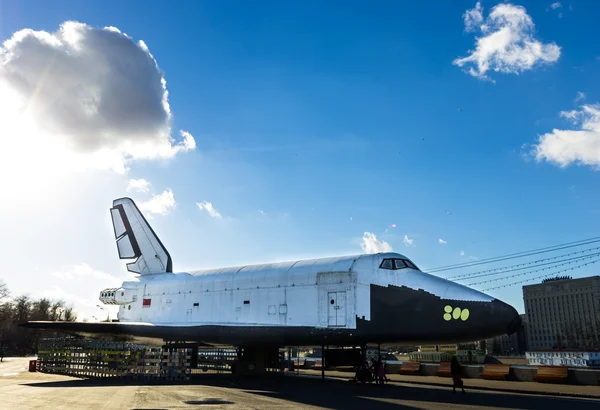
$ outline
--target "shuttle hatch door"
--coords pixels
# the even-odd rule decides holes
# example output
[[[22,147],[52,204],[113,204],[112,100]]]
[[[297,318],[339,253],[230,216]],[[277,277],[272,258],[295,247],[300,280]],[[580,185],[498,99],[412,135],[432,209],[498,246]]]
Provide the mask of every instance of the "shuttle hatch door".
[[[337,318],[335,309],[337,298],[336,292],[329,292],[328,295],[328,325],[329,327],[333,327],[337,326]]]
[[[328,292],[328,327],[346,327],[346,292]]]

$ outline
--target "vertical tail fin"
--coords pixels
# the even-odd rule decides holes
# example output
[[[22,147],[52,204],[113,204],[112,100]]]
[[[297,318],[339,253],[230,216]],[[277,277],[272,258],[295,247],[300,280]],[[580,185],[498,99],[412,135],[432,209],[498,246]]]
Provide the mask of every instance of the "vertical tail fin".
[[[133,200],[129,198],[121,198],[113,201],[113,207],[110,209],[116,241],[120,259],[136,259],[135,261],[127,264],[128,271],[143,274],[141,275],[172,272],[172,261],[168,252],[137,207]]]

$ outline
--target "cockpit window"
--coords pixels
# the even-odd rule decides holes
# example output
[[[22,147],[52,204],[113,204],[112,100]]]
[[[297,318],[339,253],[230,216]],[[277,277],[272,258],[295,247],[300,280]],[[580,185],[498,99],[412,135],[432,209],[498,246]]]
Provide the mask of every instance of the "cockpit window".
[[[406,259],[384,259],[380,266],[381,269],[398,270],[407,268],[411,269],[420,270],[410,260]]]
[[[388,269],[393,270],[394,268],[393,264],[391,259],[384,259],[380,266],[381,269]]]

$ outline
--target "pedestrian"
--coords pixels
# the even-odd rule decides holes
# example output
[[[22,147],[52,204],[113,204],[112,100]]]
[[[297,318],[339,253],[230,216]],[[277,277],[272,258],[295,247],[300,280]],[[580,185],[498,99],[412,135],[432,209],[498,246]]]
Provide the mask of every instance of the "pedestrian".
[[[451,360],[451,374],[453,382],[453,393],[454,395],[457,387],[462,388],[462,395],[466,394],[464,388],[464,383],[462,379],[460,374],[461,370],[461,366],[456,356],[453,356]]]
[[[377,375],[379,383],[379,384],[383,385],[384,383],[386,378],[385,373],[385,364],[381,359],[381,357],[379,357],[377,365]]]
[[[361,366],[358,375],[358,381],[362,382],[363,383],[370,383],[371,381],[371,371],[370,373],[368,362],[365,361]]]
[[[357,364],[357,365],[354,366],[355,375],[353,380],[358,382],[359,380],[361,368],[361,366]]]
[[[377,361],[373,358],[371,361],[371,366],[370,368],[372,373],[372,377],[376,384],[379,384],[378,377],[378,370],[379,362]]]

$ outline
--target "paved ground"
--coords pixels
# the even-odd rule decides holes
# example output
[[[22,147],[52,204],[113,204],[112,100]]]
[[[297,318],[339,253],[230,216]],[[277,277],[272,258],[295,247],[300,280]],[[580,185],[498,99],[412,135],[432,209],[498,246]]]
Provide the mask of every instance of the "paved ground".
[[[552,384],[533,382],[505,381],[464,378],[465,389],[497,390],[530,394],[550,394],[572,396],[590,396],[600,398],[600,386],[587,386],[559,384]],[[448,378],[433,376],[408,376],[396,374],[388,374],[387,377],[394,383],[405,383],[436,386],[446,386],[451,385],[452,381]],[[344,379],[354,378],[354,373],[332,371],[326,371],[326,376]],[[299,374],[320,377],[321,370],[300,370]]]
[[[0,378],[14,376],[18,374],[23,371],[27,370],[28,362],[29,358],[4,358],[2,363],[0,361]],[[36,359],[35,358],[30,359]]]
[[[452,395],[449,388],[433,386],[402,384],[380,386],[368,385],[356,385],[347,381],[329,380],[323,382],[314,378],[300,378],[284,377],[264,379],[236,379],[230,376],[206,376],[195,382],[165,385],[143,383],[94,381],[23,371],[27,363],[27,359],[16,359],[0,364],[0,409],[77,409],[82,408],[97,409],[168,409],[191,408],[230,409],[301,409],[463,409],[472,410],[495,409],[600,409],[600,400],[541,396],[470,390],[466,396]]]

